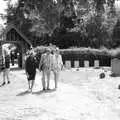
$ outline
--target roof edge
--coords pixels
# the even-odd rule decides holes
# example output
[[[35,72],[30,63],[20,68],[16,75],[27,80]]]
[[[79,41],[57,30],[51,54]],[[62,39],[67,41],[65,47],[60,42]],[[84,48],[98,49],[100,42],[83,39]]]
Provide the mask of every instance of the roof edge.
[[[32,46],[32,44],[24,34],[23,36],[23,34],[19,29],[14,26],[16,25],[11,24],[7,26],[5,32],[6,35],[11,29],[15,29],[16,31],[17,32],[18,32],[21,37],[31,46]]]

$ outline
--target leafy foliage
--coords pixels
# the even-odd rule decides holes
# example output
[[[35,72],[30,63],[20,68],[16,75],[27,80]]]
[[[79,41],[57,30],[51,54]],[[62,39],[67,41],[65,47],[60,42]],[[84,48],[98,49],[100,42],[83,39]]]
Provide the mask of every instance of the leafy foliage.
[[[117,28],[119,17],[116,13],[115,4],[115,0],[61,0],[19,0],[15,7],[10,4],[10,0],[8,0],[7,19],[7,23],[14,23],[17,27],[21,29],[26,36],[30,39],[35,46],[41,44],[45,45],[51,43],[58,45],[62,48],[67,48],[72,46],[83,47],[83,46],[88,47],[101,48],[99,47],[105,46],[108,48],[114,47],[118,47],[120,44],[119,40],[119,36],[116,35],[118,30],[119,33],[119,28]]]

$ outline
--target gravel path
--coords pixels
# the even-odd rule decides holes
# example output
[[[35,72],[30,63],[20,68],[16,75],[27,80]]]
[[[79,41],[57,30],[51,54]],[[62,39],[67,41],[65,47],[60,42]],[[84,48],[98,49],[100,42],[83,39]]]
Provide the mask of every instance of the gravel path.
[[[27,92],[27,82],[24,70],[21,70],[11,71],[10,76],[11,80],[11,84],[5,86],[0,88],[0,120],[120,120],[120,91],[118,90],[118,86],[120,82],[120,78],[118,77],[113,78],[109,76],[110,72],[106,72],[106,77],[103,79],[99,79],[99,75],[102,70],[86,69],[82,68],[78,71],[72,70],[66,70],[61,73],[61,77],[59,83],[58,89],[56,91],[52,88],[54,88],[53,75],[51,78],[50,84],[51,90],[45,92],[41,91],[42,87],[41,86],[41,75],[38,71],[37,74],[34,88],[32,93]],[[1,79],[0,84],[2,81],[2,75],[0,75]]]

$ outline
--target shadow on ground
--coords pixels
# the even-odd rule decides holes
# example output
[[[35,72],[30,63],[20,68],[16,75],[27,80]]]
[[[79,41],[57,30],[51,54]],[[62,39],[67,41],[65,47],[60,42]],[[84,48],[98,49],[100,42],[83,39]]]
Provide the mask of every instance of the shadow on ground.
[[[43,91],[32,92],[32,94],[39,95],[43,94],[44,93],[51,93],[56,91],[56,89],[51,89],[49,90],[44,90],[46,91],[41,90]]]
[[[40,95],[44,93],[51,93],[57,90],[55,89],[51,89],[49,90],[44,90],[46,91],[40,90],[42,91],[32,92],[32,93],[29,91],[27,90],[19,93],[15,96],[23,96],[31,93],[32,94],[36,95]]]
[[[24,70],[22,68],[14,67],[15,68],[10,68],[11,71],[19,71]]]
[[[118,74],[112,73],[111,72],[110,77],[120,77],[120,75]]]
[[[21,92],[16,95],[17,96],[22,96],[26,95],[30,93],[27,89],[26,91]]]

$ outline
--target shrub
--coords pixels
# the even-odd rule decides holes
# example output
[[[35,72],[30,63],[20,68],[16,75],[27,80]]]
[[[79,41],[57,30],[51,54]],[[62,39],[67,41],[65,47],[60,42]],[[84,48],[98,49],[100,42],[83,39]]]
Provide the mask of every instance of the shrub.
[[[62,57],[63,59],[64,64],[66,60],[70,60],[72,63],[72,68],[74,64],[73,64],[75,60],[81,61],[78,63],[80,63],[80,67],[83,67],[84,65],[84,60],[89,60],[90,64],[90,66],[93,66],[94,64],[94,60],[99,60],[100,62],[100,66],[110,66],[111,56],[110,52],[108,51],[110,50],[104,49],[101,50],[99,49],[83,48],[74,48],[70,49],[65,49],[61,50]]]
[[[62,49],[61,48],[60,53],[62,56],[63,62],[64,64],[66,60],[70,60],[72,64],[72,67],[74,67],[74,61],[78,60],[79,62],[80,60],[79,65],[81,67],[85,66],[84,65],[84,60],[89,60],[90,66],[94,66],[94,60],[99,60],[100,62],[100,66],[110,66],[111,62],[111,59],[114,58],[120,58],[120,48],[114,49],[110,49],[112,50],[104,48],[100,49],[84,48],[70,48],[68,49]],[[55,46],[40,46],[38,47],[37,47],[33,49],[36,54],[37,62],[38,65],[41,57],[41,54],[45,52],[45,50],[47,47],[51,47],[51,49],[54,49]]]

